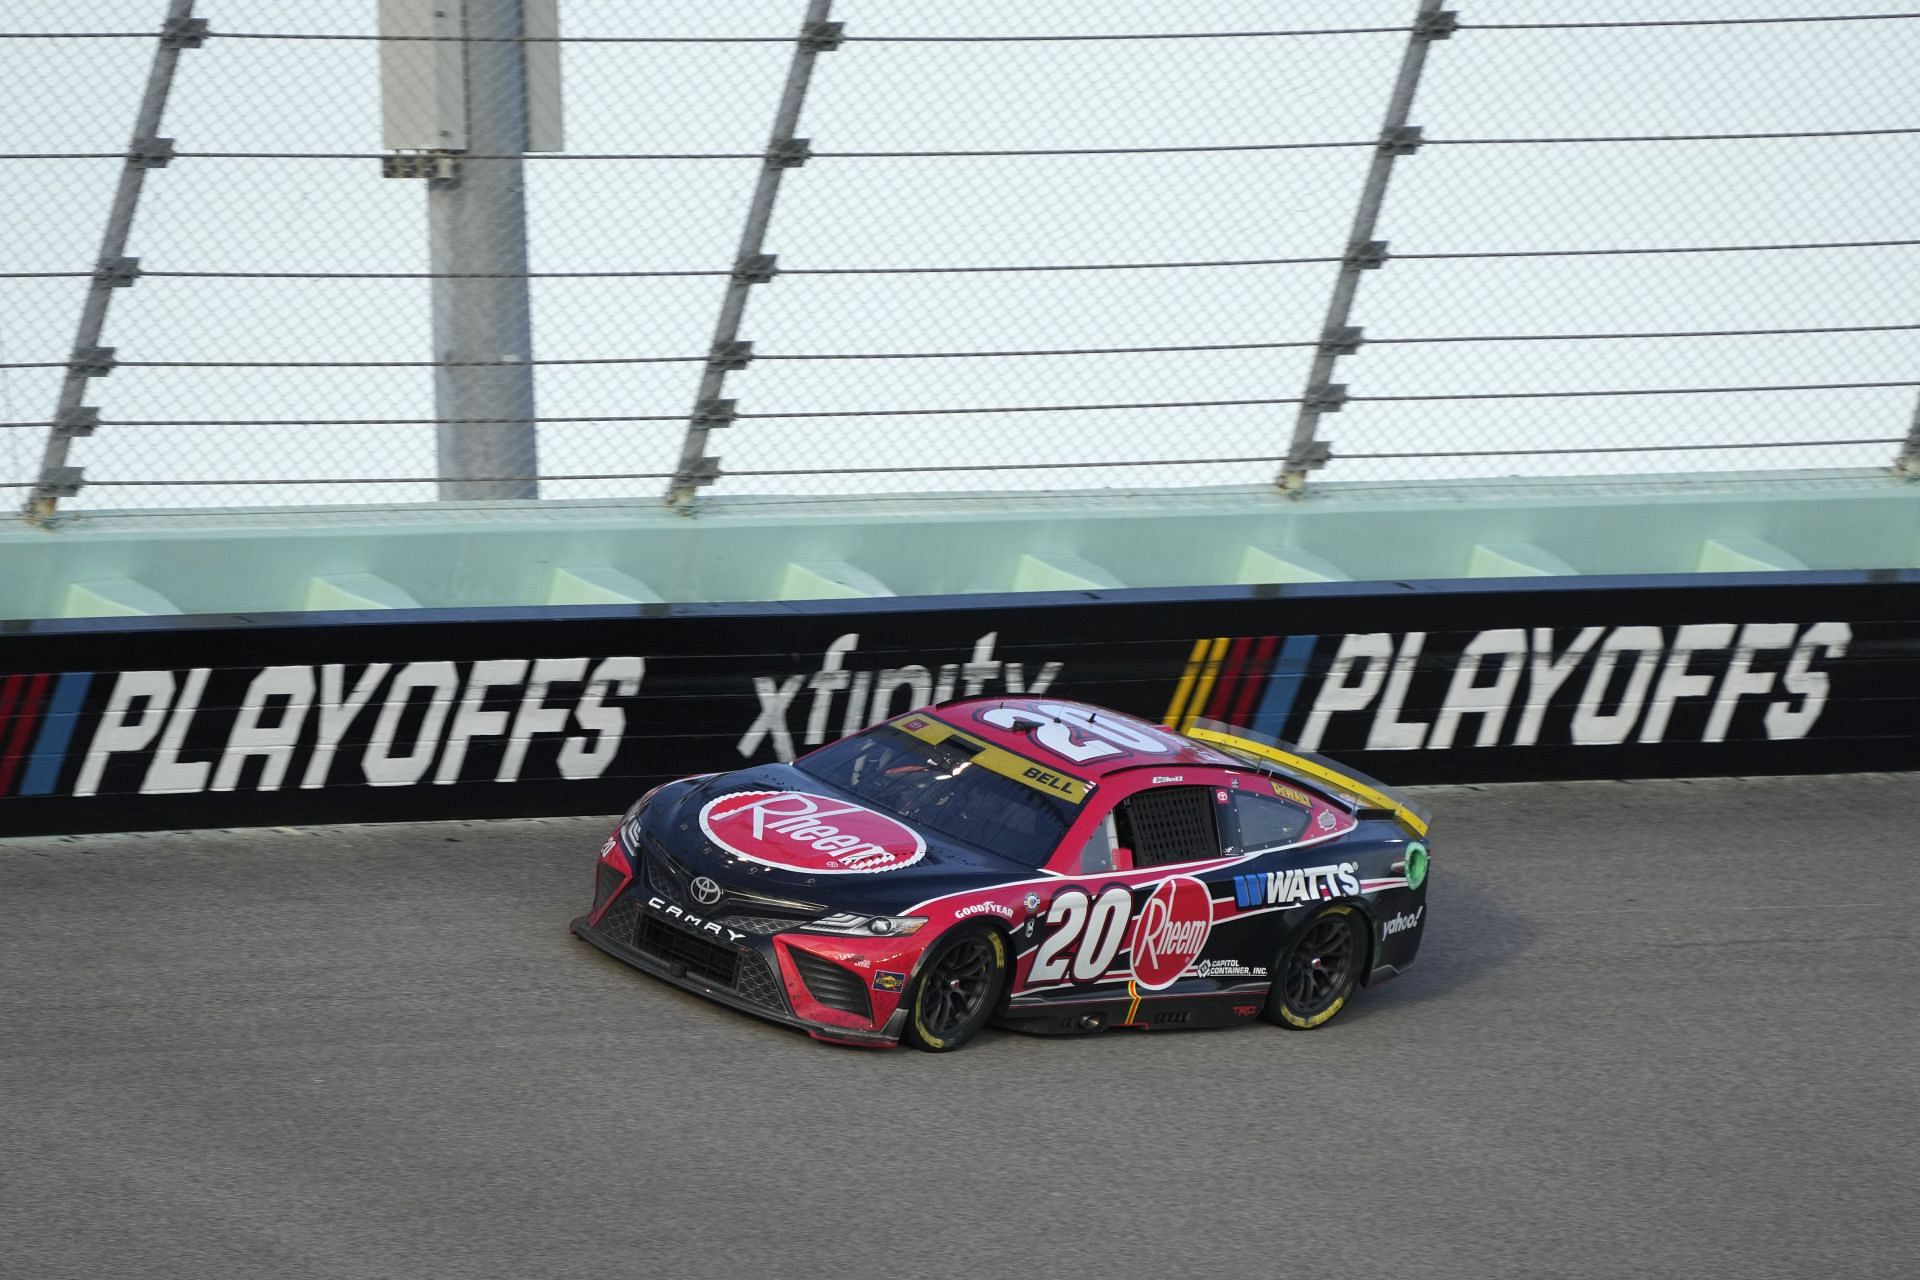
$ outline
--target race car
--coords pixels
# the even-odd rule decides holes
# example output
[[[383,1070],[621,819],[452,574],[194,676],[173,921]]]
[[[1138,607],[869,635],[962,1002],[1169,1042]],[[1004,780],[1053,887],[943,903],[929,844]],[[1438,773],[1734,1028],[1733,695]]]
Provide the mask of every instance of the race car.
[[[903,714],[789,762],[687,778],[652,789],[625,814],[599,853],[592,910],[571,923],[574,934],[635,967],[714,1000],[835,1042],[946,1051],[962,1047],[989,1022],[1038,1033],[1232,1025],[1261,1018],[1295,1030],[1324,1026],[1364,987],[1406,970],[1425,930],[1429,815],[1397,792],[1316,756],[1233,727],[1201,719],[1179,731],[1078,702],[1031,697],[965,698]]]

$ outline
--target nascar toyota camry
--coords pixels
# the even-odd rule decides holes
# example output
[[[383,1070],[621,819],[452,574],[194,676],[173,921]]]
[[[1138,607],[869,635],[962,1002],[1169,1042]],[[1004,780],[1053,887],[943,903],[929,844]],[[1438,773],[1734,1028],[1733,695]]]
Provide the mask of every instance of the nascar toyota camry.
[[[635,967],[723,1003],[837,1042],[955,1050],[990,1022],[1041,1033],[1229,1025],[1259,1018],[1297,1030],[1327,1024],[1360,988],[1400,973],[1414,960],[1425,924],[1428,816],[1399,794],[1323,759],[1205,719],[1180,732],[1077,702],[1012,697],[965,699],[904,714],[792,761],[673,781],[644,795],[624,816],[598,857],[592,910],[572,923],[574,934]]]

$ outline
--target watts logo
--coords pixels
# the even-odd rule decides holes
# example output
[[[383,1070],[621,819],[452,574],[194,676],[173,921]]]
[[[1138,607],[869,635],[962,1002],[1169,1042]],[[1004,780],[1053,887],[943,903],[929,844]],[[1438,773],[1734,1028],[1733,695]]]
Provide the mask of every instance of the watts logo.
[[[1302,750],[1444,750],[1459,747],[1620,744],[1806,738],[1829,703],[1832,663],[1845,657],[1853,637],[1848,623],[1701,623],[1670,627],[1505,628],[1473,632],[1356,633],[1339,636],[1213,637],[1196,641],[1162,721],[1183,731],[1203,716],[1295,743]]]
[[[1357,896],[1363,891],[1357,876],[1358,864],[1350,861],[1338,864],[1234,876],[1236,905],[1242,909]]]

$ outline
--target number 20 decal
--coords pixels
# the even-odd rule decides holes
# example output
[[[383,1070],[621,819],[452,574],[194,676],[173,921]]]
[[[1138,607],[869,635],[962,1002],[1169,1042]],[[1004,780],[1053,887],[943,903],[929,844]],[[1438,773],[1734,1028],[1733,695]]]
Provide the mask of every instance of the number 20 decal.
[[[1064,704],[1038,703],[1033,710],[1016,707],[997,707],[979,715],[983,722],[1012,732],[1029,732],[1036,743],[1054,754],[1079,764],[1132,752],[1164,755],[1176,749],[1179,744],[1111,719],[1103,722],[1088,708]]]
[[[1124,943],[1127,923],[1132,913],[1132,891],[1123,886],[1111,886],[1092,899],[1083,889],[1071,888],[1062,891],[1054,898],[1046,918],[1047,925],[1056,926],[1041,945],[1029,972],[1029,983],[1060,981],[1069,977],[1076,982],[1092,982],[1106,972]]]

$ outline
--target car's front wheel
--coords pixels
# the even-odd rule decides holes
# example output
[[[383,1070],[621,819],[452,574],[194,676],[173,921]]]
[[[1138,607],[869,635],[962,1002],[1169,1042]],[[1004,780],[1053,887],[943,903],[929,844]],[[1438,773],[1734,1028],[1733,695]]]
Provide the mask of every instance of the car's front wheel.
[[[1005,939],[993,928],[982,926],[955,930],[936,941],[908,995],[909,1014],[903,1040],[929,1052],[945,1052],[960,1048],[977,1034],[991,1016],[1006,978],[1008,955]]]
[[[1343,1008],[1357,984],[1366,953],[1361,917],[1349,906],[1333,904],[1315,915],[1282,953],[1274,969],[1275,979],[1264,1011],[1267,1020],[1291,1029],[1312,1029],[1329,1021]]]

